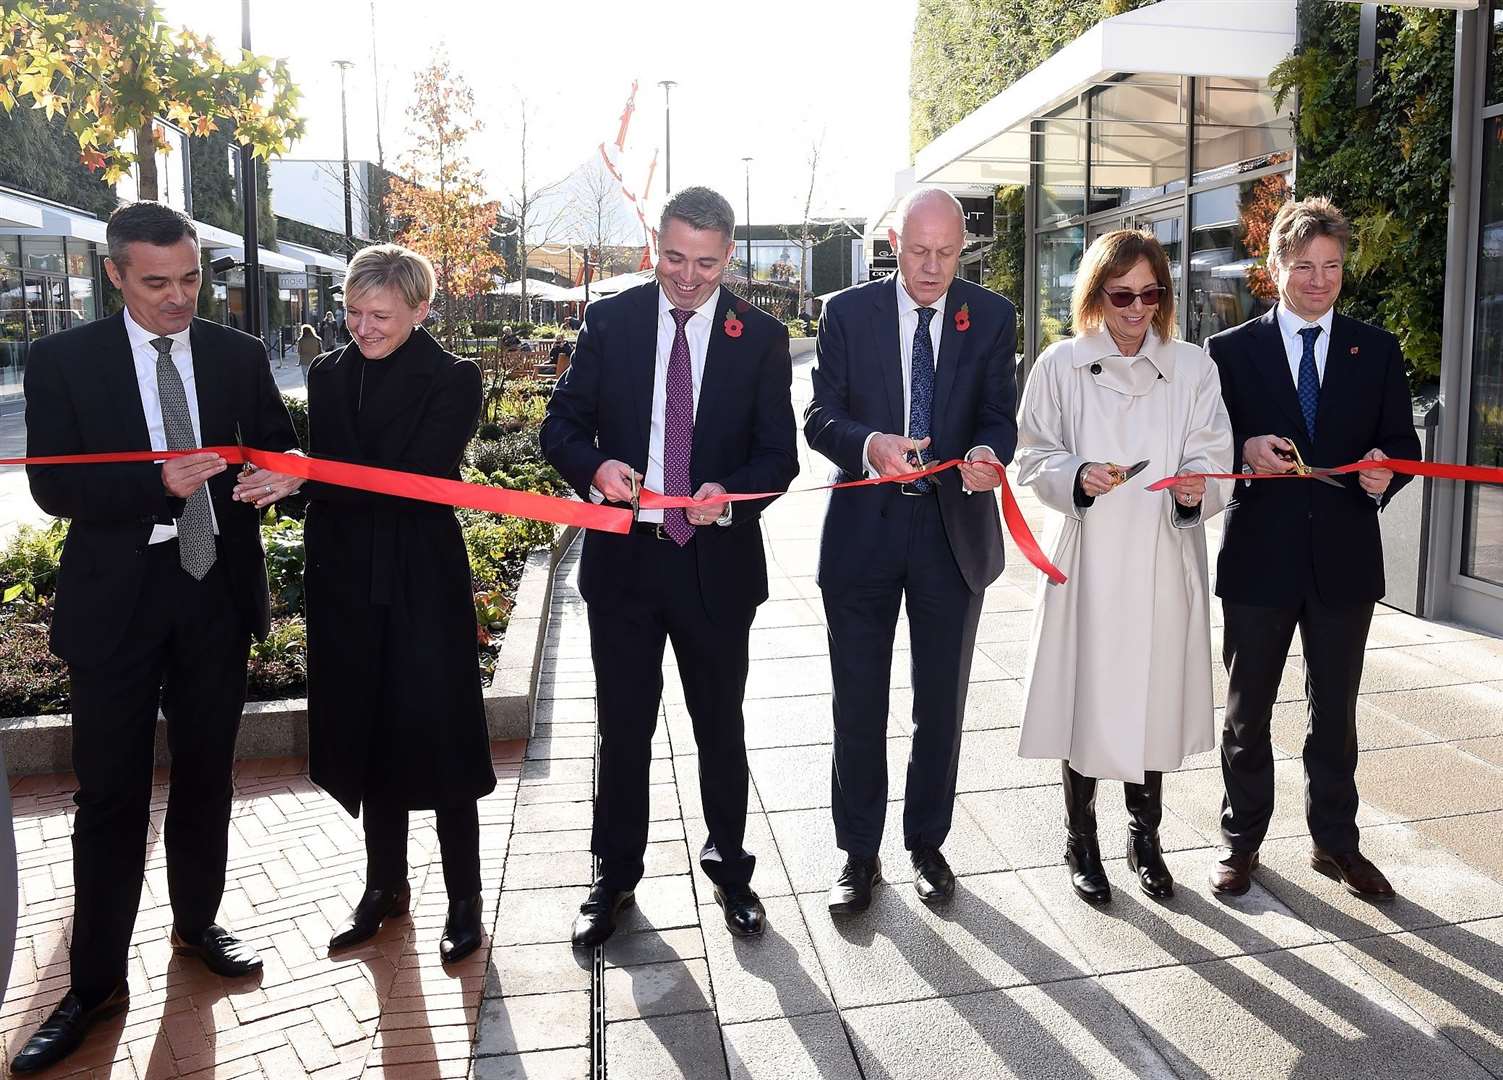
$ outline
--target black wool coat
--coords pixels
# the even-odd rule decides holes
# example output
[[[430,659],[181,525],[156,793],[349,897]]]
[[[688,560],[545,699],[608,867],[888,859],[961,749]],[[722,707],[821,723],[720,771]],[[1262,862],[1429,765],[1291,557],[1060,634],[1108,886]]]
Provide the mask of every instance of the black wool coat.
[[[308,644],[310,776],[353,815],[368,798],[415,809],[474,800],[494,790],[495,782],[478,670],[475,614],[466,548],[456,516],[450,507],[310,482],[305,534]],[[390,364],[372,390],[361,395],[363,359],[354,343],[316,359],[307,376],[311,455],[457,480],[464,449],[478,426],[482,403],[481,373],[474,362],[455,357],[419,327],[399,350],[378,363]]]

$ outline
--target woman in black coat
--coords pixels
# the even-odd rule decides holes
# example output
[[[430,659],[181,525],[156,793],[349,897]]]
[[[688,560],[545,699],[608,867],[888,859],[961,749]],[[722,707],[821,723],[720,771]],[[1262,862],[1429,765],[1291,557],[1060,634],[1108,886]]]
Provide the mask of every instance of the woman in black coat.
[[[450,507],[309,482],[305,530],[308,645],[310,776],[352,814],[363,812],[368,860],[366,890],[349,919],[330,939],[331,951],[372,938],[386,918],[408,911],[407,854],[408,810],[435,809],[449,909],[440,952],[446,962],[471,954],[482,941],[478,800],[495,788],[477,658],[476,625],[466,548],[456,516]],[[447,353],[421,326],[436,285],[428,259],[396,244],[365,248],[351,261],[344,289],[350,344],[316,359],[308,375],[310,452],[315,456],[458,480],[463,451],[477,427],[482,406],[481,374],[476,364]]]

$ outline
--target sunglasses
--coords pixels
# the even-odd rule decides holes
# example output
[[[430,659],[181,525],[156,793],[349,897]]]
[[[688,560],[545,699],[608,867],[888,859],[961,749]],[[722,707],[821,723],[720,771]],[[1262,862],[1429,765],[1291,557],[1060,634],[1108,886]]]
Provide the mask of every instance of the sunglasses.
[[[1137,293],[1127,289],[1103,290],[1106,296],[1114,307],[1121,309],[1129,308],[1135,300],[1141,300],[1144,307],[1155,307],[1169,291],[1167,287],[1160,285],[1153,285]]]

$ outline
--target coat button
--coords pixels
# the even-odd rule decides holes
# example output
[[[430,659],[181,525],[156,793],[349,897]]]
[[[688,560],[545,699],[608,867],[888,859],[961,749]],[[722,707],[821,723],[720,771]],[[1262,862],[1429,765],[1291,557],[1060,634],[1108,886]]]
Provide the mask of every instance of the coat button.
[[[1099,362],[1091,365],[1089,371],[1094,375],[1100,375],[1103,369]]]

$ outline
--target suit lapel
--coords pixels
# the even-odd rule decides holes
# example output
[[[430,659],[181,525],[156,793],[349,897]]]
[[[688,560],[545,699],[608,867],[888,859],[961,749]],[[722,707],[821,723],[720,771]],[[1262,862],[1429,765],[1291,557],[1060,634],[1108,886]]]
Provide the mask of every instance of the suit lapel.
[[[637,289],[640,307],[635,317],[626,320],[626,361],[630,369],[630,383],[635,389],[636,443],[631,449],[633,457],[628,463],[646,473],[652,417],[652,403],[655,380],[659,298],[659,285],[655,282]]]
[[[1305,424],[1296,389],[1291,374],[1283,337],[1277,322],[1277,305],[1259,320],[1255,359],[1271,394],[1291,424],[1289,431],[1277,433],[1287,437],[1304,439],[1306,435]]]
[[[965,333],[956,328],[955,318],[965,300],[963,292],[955,288],[958,280],[950,288],[945,309],[945,317],[949,324],[942,329],[939,352],[936,363],[935,395],[931,423],[931,435],[948,430],[944,424],[957,369],[965,344]]]
[[[131,345],[125,327],[123,314],[115,314],[104,329],[107,339],[107,346],[102,352],[103,358],[100,385],[106,400],[119,403],[119,407],[110,411],[121,424],[115,441],[120,449],[151,449],[150,438],[139,387]]]
[[[1355,368],[1361,357],[1351,355],[1354,344],[1350,321],[1340,314],[1336,314],[1333,319],[1324,375],[1321,382],[1321,390],[1318,400],[1316,430],[1318,438],[1332,419],[1340,401],[1346,394],[1349,381],[1356,373]]]
[[[228,445],[236,442],[235,418],[230,386],[211,357],[213,351],[199,322],[196,318],[190,325],[190,345],[199,418],[200,446]]]
[[[710,316],[712,322],[708,339],[705,365],[701,380],[700,392],[694,414],[693,446],[697,446],[702,428],[702,419],[718,405],[720,389],[724,381],[728,365],[735,363],[741,348],[741,339],[731,339],[723,330],[727,312],[742,301],[722,286],[717,304]],[[712,431],[716,428],[713,423],[705,425],[703,430]]]
[[[890,278],[891,284],[878,289],[872,317],[877,346],[875,358],[883,385],[886,387],[891,416],[889,430],[895,432],[905,431],[904,400],[896,291],[900,286],[895,273]]]

